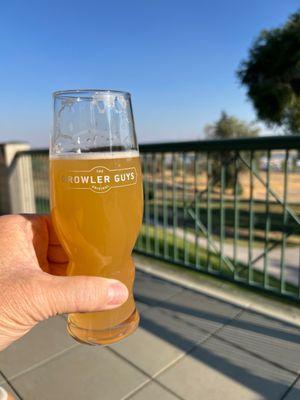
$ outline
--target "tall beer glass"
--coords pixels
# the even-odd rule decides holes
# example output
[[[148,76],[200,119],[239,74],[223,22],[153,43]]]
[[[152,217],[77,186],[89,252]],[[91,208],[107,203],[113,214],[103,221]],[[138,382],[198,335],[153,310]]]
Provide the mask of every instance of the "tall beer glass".
[[[129,93],[110,90],[74,90],[54,92],[54,127],[50,149],[51,213],[56,232],[69,258],[67,275],[91,275],[117,279],[124,283],[129,291],[129,297],[125,304],[113,310],[88,313],[73,313],[68,316],[68,331],[76,339],[82,342],[93,344],[108,344],[118,341],[132,333],[138,326],[139,316],[135,306],[133,295],[133,287],[135,271],[131,255],[142,221],[143,200],[141,171],[130,97]]]

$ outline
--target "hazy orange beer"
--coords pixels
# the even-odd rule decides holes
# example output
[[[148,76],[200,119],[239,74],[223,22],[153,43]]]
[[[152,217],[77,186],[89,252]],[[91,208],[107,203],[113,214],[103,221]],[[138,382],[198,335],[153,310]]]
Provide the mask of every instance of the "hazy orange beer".
[[[136,142],[129,94],[121,92],[107,91],[72,91],[70,92],[59,92],[54,95],[56,102],[59,96],[59,105],[56,104],[54,123],[56,134],[55,143],[52,142],[50,158],[51,202],[51,213],[58,236],[70,259],[68,270],[68,275],[93,275],[117,279],[126,284],[130,294],[126,303],[114,310],[91,313],[71,313],[68,318],[68,330],[71,335],[82,342],[97,344],[108,344],[119,340],[133,332],[138,325],[139,316],[136,310],[133,295],[133,287],[135,270],[131,255],[142,221],[143,205],[142,180],[139,156]],[[74,117],[79,112],[85,119],[86,128],[78,134],[77,123],[81,128],[85,124]],[[67,115],[63,116],[66,107],[70,108],[74,107],[73,111],[66,109]],[[96,136],[96,143],[92,144],[89,140]],[[73,135],[67,129],[73,125]],[[111,132],[111,125],[115,126],[116,132]],[[107,137],[111,145],[107,147]],[[109,113],[110,121],[106,124]],[[69,135],[72,139],[66,140]]]

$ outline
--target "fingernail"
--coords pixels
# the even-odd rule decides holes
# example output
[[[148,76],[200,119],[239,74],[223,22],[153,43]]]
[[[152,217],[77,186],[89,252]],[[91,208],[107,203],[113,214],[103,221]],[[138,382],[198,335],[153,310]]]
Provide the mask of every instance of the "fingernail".
[[[107,304],[110,305],[120,305],[126,301],[128,296],[128,292],[126,286],[121,283],[112,283],[108,288],[108,300]]]

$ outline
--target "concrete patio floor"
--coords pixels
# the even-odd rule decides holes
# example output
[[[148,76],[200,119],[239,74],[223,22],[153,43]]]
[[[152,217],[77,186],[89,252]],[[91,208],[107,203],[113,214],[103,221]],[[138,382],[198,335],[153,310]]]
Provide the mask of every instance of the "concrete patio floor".
[[[137,303],[141,316],[140,328],[133,335],[122,342],[105,348],[99,348],[79,344],[68,336],[64,317],[58,316],[39,325],[25,337],[4,351],[0,353],[0,385],[14,391],[16,399],[33,400],[126,400],[173,400],[177,399],[194,400],[227,400],[278,399],[293,400],[300,399],[300,329],[296,326],[208,295],[175,284],[138,270],[135,288]]]

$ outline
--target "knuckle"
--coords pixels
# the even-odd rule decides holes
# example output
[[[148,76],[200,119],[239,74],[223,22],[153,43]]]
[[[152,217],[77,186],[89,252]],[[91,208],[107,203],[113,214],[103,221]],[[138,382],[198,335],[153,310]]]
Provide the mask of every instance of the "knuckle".
[[[79,292],[79,296],[77,298],[77,307],[85,308],[94,311],[100,310],[105,308],[107,302],[108,296],[108,286],[106,282],[103,278],[95,277],[87,277],[83,282],[82,291]]]

